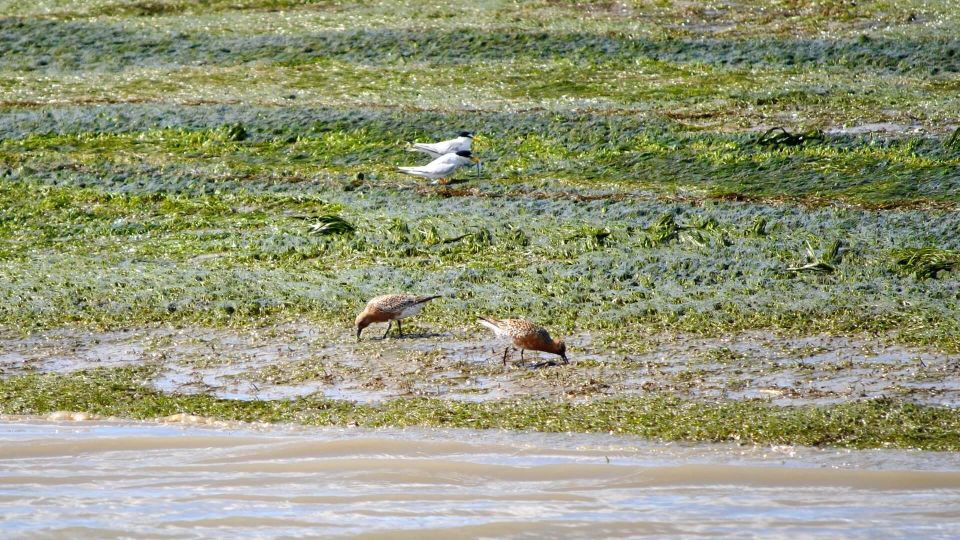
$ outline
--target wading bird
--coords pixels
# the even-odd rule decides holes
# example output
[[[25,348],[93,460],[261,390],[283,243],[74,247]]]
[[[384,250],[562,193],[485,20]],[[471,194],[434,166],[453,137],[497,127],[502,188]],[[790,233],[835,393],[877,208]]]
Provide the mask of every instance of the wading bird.
[[[388,322],[388,326],[383,336],[385,339],[394,321],[397,321],[398,335],[402,337],[401,319],[407,318],[419,313],[427,302],[441,296],[440,295],[422,296],[392,294],[373,298],[366,305],[363,311],[357,316],[355,323],[357,330],[357,340],[360,340],[361,332],[368,326],[373,323]]]
[[[479,164],[479,159],[472,155],[470,151],[459,151],[455,153],[449,153],[439,157],[426,165],[418,167],[398,167],[398,170],[403,173],[427,178],[435,180],[440,180],[440,183],[446,183],[448,177],[461,167],[473,163]]]
[[[508,353],[511,347],[515,347],[521,349],[521,360],[523,360],[523,350],[540,351],[558,355],[562,358],[564,363],[568,363],[565,344],[562,340],[554,340],[545,329],[525,320],[519,319],[505,319],[501,320],[490,318],[479,317],[477,322],[493,331],[495,335],[509,343],[504,352],[503,363],[506,367]]]
[[[432,158],[437,158],[449,153],[455,153],[461,151],[470,151],[473,138],[473,134],[466,131],[461,131],[456,138],[442,141],[435,143],[424,143],[414,142],[408,150],[414,152],[422,152],[427,154]]]

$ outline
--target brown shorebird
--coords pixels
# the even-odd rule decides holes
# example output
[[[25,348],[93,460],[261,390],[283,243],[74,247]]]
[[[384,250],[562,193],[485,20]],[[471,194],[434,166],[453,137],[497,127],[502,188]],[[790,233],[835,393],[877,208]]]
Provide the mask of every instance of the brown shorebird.
[[[422,296],[392,294],[373,298],[366,305],[364,309],[357,317],[355,323],[357,330],[357,340],[359,341],[362,330],[373,323],[388,322],[388,326],[383,338],[389,333],[393,321],[397,321],[398,333],[402,337],[401,319],[410,317],[420,312],[426,303],[433,299],[440,297],[440,295]]]
[[[523,350],[541,351],[559,355],[565,363],[569,363],[566,354],[565,343],[561,340],[554,340],[545,329],[525,320],[519,319],[498,319],[479,317],[478,321],[482,325],[492,330],[496,336],[509,342],[503,357],[503,365],[507,364],[507,356],[511,347],[519,348],[521,352],[521,360],[523,360]]]

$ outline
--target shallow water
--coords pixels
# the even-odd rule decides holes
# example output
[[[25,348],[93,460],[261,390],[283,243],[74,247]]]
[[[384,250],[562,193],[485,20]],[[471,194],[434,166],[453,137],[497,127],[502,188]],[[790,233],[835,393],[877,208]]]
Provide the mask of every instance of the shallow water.
[[[114,537],[398,537],[421,538],[490,537],[801,537],[805,538],[954,537],[960,535],[960,455],[896,451],[860,451],[669,444],[602,435],[528,434],[465,431],[324,429],[42,420],[33,418],[5,418],[0,427],[0,536],[55,538]]]

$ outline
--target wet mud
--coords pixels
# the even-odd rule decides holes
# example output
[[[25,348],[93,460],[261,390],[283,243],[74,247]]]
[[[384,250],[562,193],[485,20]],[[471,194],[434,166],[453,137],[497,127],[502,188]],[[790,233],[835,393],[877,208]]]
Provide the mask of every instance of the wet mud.
[[[397,397],[422,396],[474,401],[535,397],[564,400],[581,400],[657,393],[689,398],[728,400],[761,400],[776,405],[824,404],[892,397],[919,404],[955,407],[960,403],[960,357],[928,349],[912,348],[869,337],[838,337],[819,335],[797,338],[755,331],[722,338],[709,338],[678,334],[657,334],[626,351],[586,333],[567,337],[572,364],[564,366],[550,362],[549,355],[511,352],[507,367],[502,364],[503,345],[486,335],[468,328],[436,333],[417,328],[401,337],[382,338],[381,328],[371,328],[360,343],[345,329],[290,324],[250,330],[157,326],[103,333],[66,329],[0,341],[0,377],[28,373],[68,372],[87,368],[147,365],[156,369],[152,384],[164,392],[209,394],[232,399],[268,400],[313,395],[357,402],[375,402]]]

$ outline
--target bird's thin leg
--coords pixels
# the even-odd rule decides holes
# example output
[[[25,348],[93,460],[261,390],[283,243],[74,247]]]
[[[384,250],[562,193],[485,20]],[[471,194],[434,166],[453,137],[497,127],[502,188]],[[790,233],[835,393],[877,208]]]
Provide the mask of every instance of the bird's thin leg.
[[[382,337],[382,339],[385,339],[387,336],[392,326],[392,321],[388,321],[388,326],[385,332]]]
[[[507,356],[510,349],[510,347],[506,347],[504,351],[503,360],[503,366],[506,367],[507,363]]]
[[[524,360],[524,349],[521,348],[521,362],[525,361]]]
[[[402,331],[401,322],[398,318],[397,323],[398,329],[398,333],[399,337],[401,337],[403,336]]]

